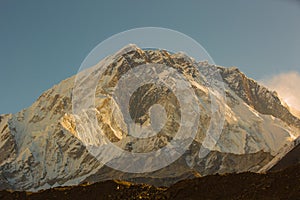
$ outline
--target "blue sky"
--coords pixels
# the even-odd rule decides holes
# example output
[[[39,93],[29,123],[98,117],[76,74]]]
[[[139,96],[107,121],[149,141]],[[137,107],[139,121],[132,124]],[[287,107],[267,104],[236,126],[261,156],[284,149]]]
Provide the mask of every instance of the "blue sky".
[[[182,32],[195,39],[207,50],[217,64],[225,66],[238,66],[246,75],[259,80],[274,75],[290,71],[300,71],[300,1],[296,0],[218,0],[198,1],[194,0],[186,1],[162,1],[156,0],[150,1],[140,0],[80,1],[72,0],[32,1],[0,0],[0,89],[1,93],[0,102],[0,113],[14,113],[32,104],[42,92],[77,72],[82,61],[97,44],[114,34],[137,27],[153,26],[169,28]]]

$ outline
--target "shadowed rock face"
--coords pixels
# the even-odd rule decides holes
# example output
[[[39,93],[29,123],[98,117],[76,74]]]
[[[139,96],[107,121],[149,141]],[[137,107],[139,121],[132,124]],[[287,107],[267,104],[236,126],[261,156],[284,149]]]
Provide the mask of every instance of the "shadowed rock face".
[[[295,147],[289,152],[278,162],[273,166],[272,167],[269,171],[277,171],[285,169],[291,166],[295,166],[300,164],[300,138],[297,138],[299,139],[295,141]]]
[[[172,140],[178,129],[181,117],[180,106],[176,97],[168,88],[152,84],[148,84],[138,88],[130,98],[129,113],[134,122],[142,126],[149,125],[150,121],[149,107],[158,104],[165,108],[167,121],[157,135],[144,139],[137,139],[128,134],[129,125],[123,116],[120,107],[113,99],[112,92],[121,78],[130,70],[142,64],[164,64],[176,70],[186,78],[200,102],[198,106],[201,112],[198,129],[195,139],[186,152],[176,161],[167,167],[154,172],[141,174],[132,174],[120,172],[106,167],[91,155],[83,144],[78,138],[78,123],[74,123],[77,116],[72,113],[72,93],[75,77],[68,78],[42,94],[32,106],[15,114],[0,116],[0,152],[3,152],[0,161],[0,189],[33,190],[62,185],[74,185],[85,181],[96,182],[111,179],[121,179],[147,183],[155,185],[169,185],[183,179],[218,173],[239,172],[250,171],[257,172],[274,158],[282,151],[293,147],[291,142],[299,133],[299,119],[295,118],[281,103],[275,93],[269,91],[244,75],[236,69],[228,69],[203,62],[197,63],[199,70],[195,67],[194,61],[182,54],[172,54],[162,50],[143,50],[131,46],[132,50],[120,55],[105,65],[106,69],[100,78],[95,93],[96,99],[97,119],[101,130],[111,142],[123,149],[134,152],[149,152],[159,149]],[[217,144],[206,157],[200,159],[198,155],[212,117],[211,108],[210,89],[208,84],[200,73],[208,77],[210,72],[218,70],[225,81],[226,102],[220,100],[216,103],[225,105],[225,121],[222,134]]]

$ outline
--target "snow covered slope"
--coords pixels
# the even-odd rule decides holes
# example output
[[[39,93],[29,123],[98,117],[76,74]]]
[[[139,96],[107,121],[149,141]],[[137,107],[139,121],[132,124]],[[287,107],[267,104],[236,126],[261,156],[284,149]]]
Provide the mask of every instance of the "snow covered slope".
[[[174,121],[168,121],[161,134],[154,138],[151,142],[144,140],[135,140],[116,124],[121,123],[128,128],[117,104],[113,102],[110,94],[120,77],[133,67],[145,63],[167,64],[182,73],[190,83],[197,96],[202,102],[200,124],[195,139],[188,150],[177,160],[169,166],[155,172],[140,174],[133,174],[125,173],[111,169],[105,166],[91,155],[83,144],[82,135],[78,135],[78,121],[84,122],[84,118],[74,115],[72,111],[72,93],[74,85],[75,76],[65,80],[42,94],[32,106],[17,113],[0,116],[0,189],[34,190],[61,185],[72,185],[87,181],[91,182],[109,179],[123,179],[150,183],[158,185],[168,185],[184,178],[220,173],[250,171],[257,172],[261,170],[277,157],[282,157],[282,153],[293,147],[293,141],[299,136],[300,120],[291,114],[285,106],[280,101],[275,92],[271,92],[253,80],[248,78],[236,68],[226,68],[203,62],[197,64],[203,68],[202,73],[209,73],[210,68],[218,71],[224,80],[225,86],[226,102],[218,101],[219,104],[224,104],[224,114],[225,119],[222,133],[217,143],[203,159],[199,157],[200,148],[209,125],[208,121],[213,117],[210,108],[209,88],[202,80],[188,58],[181,53],[171,54],[163,50],[143,50],[131,45],[126,48],[126,53],[118,52],[118,56],[105,62],[107,70],[97,84],[96,97],[96,109],[100,130],[112,142],[125,150],[130,142],[130,151],[137,152],[151,151],[159,148],[169,142],[177,130],[179,111],[176,110],[176,100],[167,90],[150,85],[141,89],[140,93],[136,93],[130,106],[132,110],[134,118],[143,125],[149,123],[148,116],[145,109],[151,105],[159,103],[167,107],[167,114],[171,113],[174,117]],[[145,105],[137,105],[133,102],[142,102],[143,97],[139,94],[147,92],[150,97],[144,101]],[[150,98],[153,94],[159,94],[157,99]],[[113,112],[117,112],[118,119],[114,118]]]

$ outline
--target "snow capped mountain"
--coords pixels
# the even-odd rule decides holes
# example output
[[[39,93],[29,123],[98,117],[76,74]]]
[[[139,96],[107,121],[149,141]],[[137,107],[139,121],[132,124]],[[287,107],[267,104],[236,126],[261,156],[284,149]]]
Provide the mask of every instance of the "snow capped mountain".
[[[123,179],[149,183],[157,185],[168,185],[185,178],[218,173],[241,172],[246,171],[261,172],[270,168],[295,146],[294,140],[299,137],[300,120],[289,112],[288,108],[281,102],[276,93],[270,91],[245,75],[236,68],[228,68],[212,65],[206,62],[196,63],[207,77],[212,69],[218,72],[224,81],[226,100],[218,97],[211,89],[193,66],[195,61],[182,53],[171,54],[163,50],[143,50],[131,44],[100,63],[106,69],[97,83],[89,81],[97,86],[95,93],[95,112],[97,117],[99,136],[94,137],[92,141],[87,137],[88,131],[83,128],[89,125],[85,117],[89,112],[82,112],[86,115],[75,114],[72,105],[74,84],[76,80],[76,76],[67,79],[42,94],[32,106],[15,114],[0,115],[0,189],[29,190],[35,190],[62,185],[72,185],[87,181],[91,182],[112,179]],[[149,63],[156,64],[165,64],[180,72],[189,83],[200,102],[201,115],[199,117],[199,124],[195,138],[187,151],[178,159],[170,165],[157,171],[137,174],[121,172],[107,167],[93,156],[84,144],[98,144],[105,145],[108,140],[121,148],[131,152],[148,152],[159,149],[169,143],[179,129],[181,112],[177,109],[179,105],[174,94],[164,87],[160,87],[150,84],[139,88],[132,96],[129,107],[129,112],[134,121],[142,126],[150,125],[148,109],[155,104],[164,106],[166,113],[166,124],[162,126],[159,134],[149,140],[145,139],[137,139],[127,133],[131,126],[128,122],[121,107],[114,100],[111,94],[118,82],[128,71],[136,66]],[[220,137],[214,146],[206,146],[210,152],[203,157],[198,157],[202,145],[205,141],[205,135],[209,128],[209,122],[214,116],[210,108],[212,96],[216,97],[216,105],[222,105],[223,110],[218,110],[214,112],[224,113],[224,124]],[[159,76],[165,76],[163,72],[157,72]],[[89,79],[79,79],[88,83]],[[105,154],[110,152],[103,151],[98,154]],[[191,116],[188,120],[195,120]],[[127,164],[131,165],[130,159]],[[154,116],[159,119],[159,115]]]

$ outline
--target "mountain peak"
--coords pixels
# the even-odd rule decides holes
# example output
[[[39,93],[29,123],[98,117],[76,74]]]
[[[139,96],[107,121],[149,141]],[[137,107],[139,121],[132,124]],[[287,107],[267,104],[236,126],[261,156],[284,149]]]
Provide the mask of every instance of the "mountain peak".
[[[14,114],[0,116],[0,152],[3,157],[0,161],[0,189],[35,190],[56,186],[77,184],[85,181],[94,182],[114,178],[163,185],[168,185],[182,179],[199,175],[203,176],[209,174],[250,171],[257,172],[276,158],[283,156],[280,152],[286,152],[294,146],[293,139],[299,136],[300,123],[280,101],[276,94],[246,76],[236,68],[227,68],[211,64],[206,61],[197,62],[185,54],[152,49],[144,50],[132,44],[126,46],[116,53],[88,70],[94,70],[98,67],[103,67],[103,72],[97,81],[83,76],[79,79],[80,83],[96,83],[94,109],[85,111],[83,117],[73,112],[72,103],[74,99],[74,83],[78,77],[74,76],[65,80],[42,94],[30,107]],[[128,133],[133,124],[128,123],[121,107],[114,98],[113,92],[121,78],[137,66],[146,64],[161,64],[169,67],[184,76],[197,98],[197,104],[185,106],[188,108],[199,107],[200,111],[199,124],[194,140],[187,151],[173,163],[166,167],[154,172],[132,174],[114,170],[106,166],[90,153],[79,134],[86,135],[90,133],[81,127],[87,122],[90,112],[96,113],[98,125],[95,129],[104,135],[98,135],[90,142],[101,145],[105,145],[109,142],[130,153],[137,153],[157,151],[169,143],[178,132],[181,119],[181,107],[175,94],[166,87],[147,84],[137,88],[130,98],[128,109],[133,122],[141,126],[148,126],[151,122],[151,106],[158,104],[164,107],[166,112],[166,123],[158,134],[149,138],[136,138]],[[215,126],[210,124],[216,113],[223,113],[225,122],[222,132],[215,145],[209,149],[209,153],[203,159],[198,156],[208,131]],[[224,82],[226,101],[219,98],[209,86],[203,76],[209,78],[210,73],[219,73],[221,78]],[[212,110],[212,103],[211,97],[215,98],[216,105],[223,105],[224,110]],[[156,76],[165,77],[164,71],[157,71]],[[83,87],[81,91],[87,92],[87,88]],[[134,162],[128,162],[128,168]],[[147,162],[152,163],[151,157]],[[188,121],[193,121],[192,116]],[[173,77],[174,82],[178,81]]]

